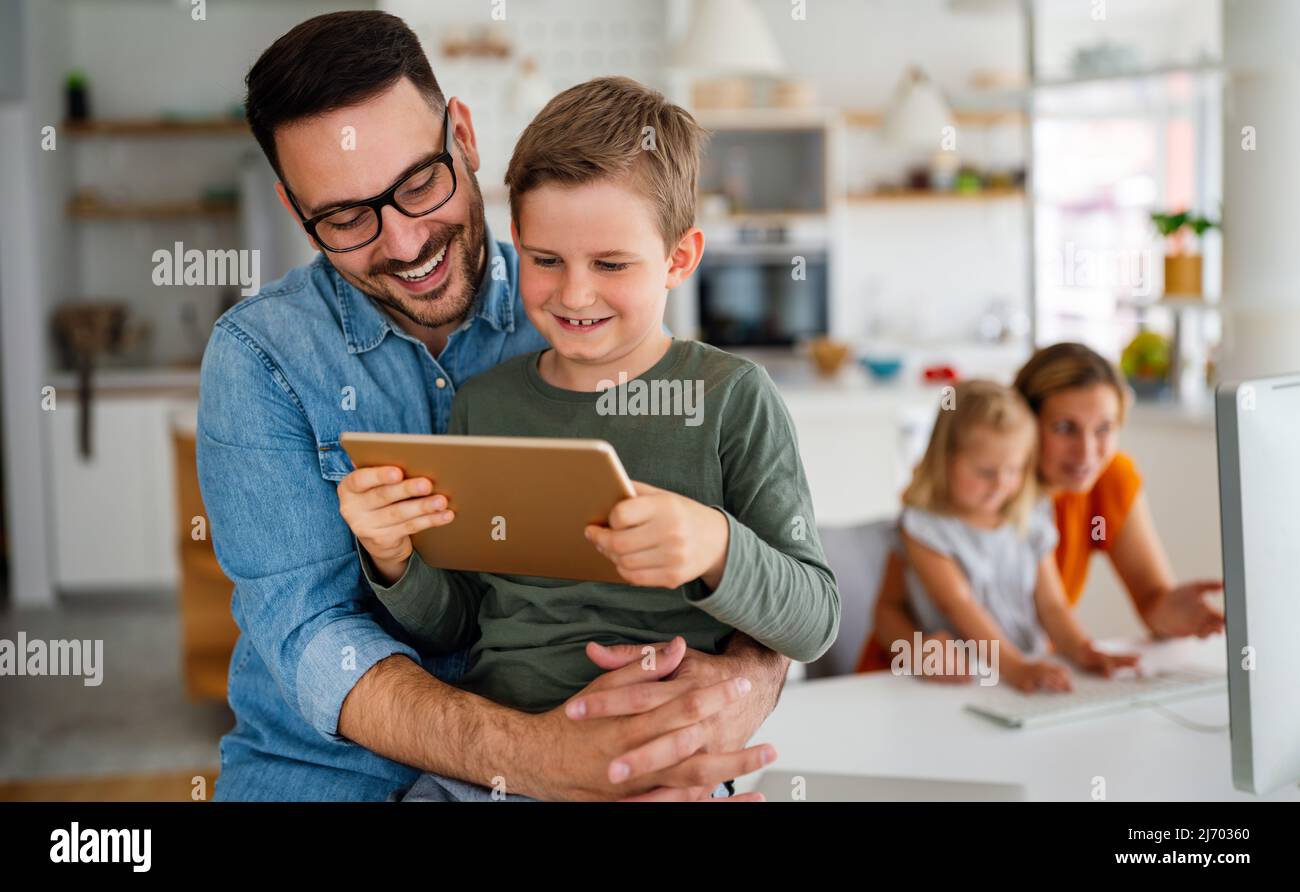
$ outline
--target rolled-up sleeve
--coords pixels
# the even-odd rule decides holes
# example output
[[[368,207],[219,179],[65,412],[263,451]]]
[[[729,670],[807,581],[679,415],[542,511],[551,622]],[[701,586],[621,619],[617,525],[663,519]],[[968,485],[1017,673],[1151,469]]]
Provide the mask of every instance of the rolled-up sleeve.
[[[275,679],[287,704],[298,711],[326,739],[347,743],[337,732],[341,706],[354,685],[376,662],[398,653],[420,662],[417,651],[388,634],[370,611],[376,602],[362,577],[351,533],[338,512],[336,484],[322,477],[317,442],[297,399],[280,372],[252,339],[227,322],[214,329],[202,365],[197,440],[199,480],[218,562],[234,584],[233,609],[237,622]]]

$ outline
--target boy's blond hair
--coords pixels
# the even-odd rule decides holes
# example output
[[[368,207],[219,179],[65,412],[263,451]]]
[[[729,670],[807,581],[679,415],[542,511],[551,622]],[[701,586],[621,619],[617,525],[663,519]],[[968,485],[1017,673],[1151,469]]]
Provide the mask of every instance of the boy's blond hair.
[[[694,224],[697,180],[705,132],[686,110],[667,101],[660,93],[625,77],[600,77],[572,87],[552,98],[520,135],[505,175],[513,223],[518,227],[521,198],[530,191],[549,182],[572,186],[604,179],[624,179],[650,202],[668,254]]]
[[[1014,523],[1022,532],[1026,527],[1030,510],[1039,494],[1034,471],[1037,459],[1038,440],[1035,419],[1022,397],[1013,389],[988,380],[973,379],[956,385],[951,407],[945,405],[940,408],[925,454],[914,470],[912,480],[902,496],[905,505],[937,513],[953,513],[948,477],[950,459],[965,447],[980,428],[1006,433],[1022,430],[1030,437],[1031,445],[1020,490],[1004,504],[1000,512],[1003,522]]]

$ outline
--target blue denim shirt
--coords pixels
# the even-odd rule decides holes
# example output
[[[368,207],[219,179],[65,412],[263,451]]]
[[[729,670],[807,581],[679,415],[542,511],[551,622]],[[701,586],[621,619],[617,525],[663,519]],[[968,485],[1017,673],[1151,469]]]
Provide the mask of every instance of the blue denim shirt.
[[[457,386],[510,357],[547,346],[523,312],[517,290],[518,258],[511,244],[494,242],[489,232],[486,273],[468,317],[437,358],[337,273],[322,255],[229,310],[216,323],[202,363],[197,452],[200,485],[220,566],[235,584],[232,610],[240,631],[229,671],[229,701],[238,721],[221,743],[222,769],[216,792],[218,799],[384,799],[392,790],[412,783],[418,772],[341,738],[336,731],[342,703],[354,684],[377,662],[395,653],[422,660],[364,582],[351,533],[339,514],[336,485],[353,467],[338,441],[342,431],[445,433]],[[423,662],[433,674],[453,682],[464,668],[464,654]]]

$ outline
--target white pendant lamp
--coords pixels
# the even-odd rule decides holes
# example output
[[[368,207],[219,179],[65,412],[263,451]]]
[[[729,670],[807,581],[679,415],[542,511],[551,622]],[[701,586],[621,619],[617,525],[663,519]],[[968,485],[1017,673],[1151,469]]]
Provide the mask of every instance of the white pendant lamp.
[[[672,61],[675,67],[699,73],[749,75],[778,75],[786,70],[785,62],[760,12],[751,0],[698,0],[690,26],[684,38],[674,51]]]

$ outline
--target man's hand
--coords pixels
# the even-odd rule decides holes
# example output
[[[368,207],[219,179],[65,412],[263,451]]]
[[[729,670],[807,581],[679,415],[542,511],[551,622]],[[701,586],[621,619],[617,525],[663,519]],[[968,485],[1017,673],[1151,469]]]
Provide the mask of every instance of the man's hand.
[[[712,655],[689,649],[681,642],[682,657],[679,664],[664,676],[666,680],[654,686],[633,683],[617,684],[589,694],[585,691],[570,700],[566,711],[571,718],[582,720],[642,713],[667,699],[679,696],[678,690],[691,691],[712,688],[733,678],[744,678],[752,684],[751,692],[729,703],[700,722],[704,740],[698,751],[714,755],[754,751],[743,748],[773,709],[784,682],[789,660],[737,632],[724,654]],[[610,766],[611,777],[625,775],[631,782],[671,766],[671,757],[661,741],[651,741],[644,745],[620,754]],[[643,646],[633,645],[606,647],[593,643],[588,645],[588,656],[598,665],[610,671],[608,677],[624,675],[630,669],[644,666]],[[665,646],[670,663],[657,666],[660,671],[670,665],[681,638]],[[762,765],[775,760],[775,749],[770,752]]]
[[[726,558],[729,537],[727,519],[721,512],[681,495],[635,481],[636,496],[617,503],[610,513],[609,526],[589,525],[584,533],[598,550],[612,561],[625,580],[634,585],[673,588],[701,578],[711,591],[720,585]]]
[[[721,782],[751,773],[774,761],[776,750],[767,745],[721,752],[708,729],[710,719],[751,696],[753,686],[745,678],[729,676],[708,684],[698,677],[673,678],[688,650],[680,637],[661,645],[627,645],[613,650],[589,643],[587,653],[606,657],[605,651],[617,651],[617,657],[607,661],[620,664],[585,687],[562,707],[537,716],[536,738],[547,742],[528,793],[539,798],[691,800],[707,798]],[[762,801],[757,794],[732,797],[727,801]]]
[[[747,744],[775,707],[790,661],[749,640],[747,647],[737,647],[721,654],[713,655],[688,648],[681,664],[672,677],[679,679],[690,679],[701,685],[714,684],[727,677],[741,675],[751,680],[757,690],[752,697],[746,697],[706,721],[706,730],[709,734],[706,752],[725,752],[738,750]],[[759,653],[778,659],[764,663]]]
[[[1223,613],[1205,601],[1206,596],[1222,590],[1223,585],[1221,580],[1197,580],[1157,594],[1145,614],[1144,619],[1153,633],[1160,637],[1179,637],[1193,635],[1203,638],[1224,631],[1224,620]]]

